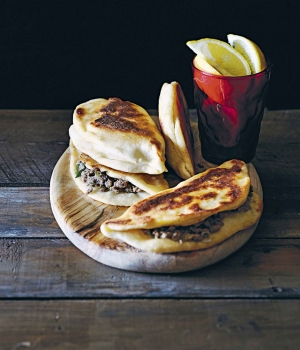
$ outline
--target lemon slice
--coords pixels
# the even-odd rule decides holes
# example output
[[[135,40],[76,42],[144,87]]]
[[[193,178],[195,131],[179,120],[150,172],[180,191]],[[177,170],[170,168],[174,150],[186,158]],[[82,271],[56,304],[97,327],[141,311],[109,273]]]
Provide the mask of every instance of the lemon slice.
[[[205,39],[190,41],[186,43],[188,47],[192,49],[195,53],[203,58],[215,69],[223,75],[242,76],[251,74],[251,70],[249,65],[244,57],[236,50],[227,43],[216,39],[205,38]]]
[[[259,73],[267,67],[265,57],[260,49],[255,43],[248,39],[244,37],[237,35],[232,34],[228,34],[227,36],[229,44],[241,54],[247,61],[251,69],[251,74]]]
[[[194,66],[198,69],[205,72],[216,75],[221,75],[221,73],[219,72],[212,66],[202,57],[198,55],[196,55],[193,62]]]

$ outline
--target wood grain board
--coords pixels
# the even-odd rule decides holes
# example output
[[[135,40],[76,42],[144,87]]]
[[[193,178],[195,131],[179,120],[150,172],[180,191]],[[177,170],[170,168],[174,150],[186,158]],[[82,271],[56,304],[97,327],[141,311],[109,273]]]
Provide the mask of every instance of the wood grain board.
[[[231,300],[202,300],[154,299],[144,300],[50,300],[0,301],[1,317],[0,337],[1,341],[1,350],[62,349],[71,350],[114,350],[118,349],[143,350],[171,349],[178,350],[193,350],[197,349],[216,350],[249,349],[270,350],[295,350],[299,349],[300,307],[300,300],[253,300],[249,299]]]
[[[51,206],[54,216],[63,232],[76,247],[95,260],[106,265],[117,268],[132,271],[158,273],[176,273],[198,269],[215,263],[225,258],[237,250],[247,242],[255,230],[257,224],[245,230],[239,232],[220,244],[210,248],[196,251],[167,254],[159,254],[138,250],[122,242],[108,238],[102,235],[100,231],[100,226],[102,222],[108,219],[120,216],[126,209],[126,207],[113,206],[98,202],[90,198],[80,191],[71,176],[69,168],[70,156],[70,152],[68,148],[59,160],[54,169],[50,182],[50,198]],[[262,189],[258,175],[253,165],[248,164],[249,172],[253,189],[262,196]]]
[[[30,299],[34,298],[47,299],[78,299],[91,298],[126,299],[130,298],[137,299],[155,298],[168,299],[232,299],[236,298],[243,299],[249,298],[262,299],[299,299],[300,289],[300,276],[299,261],[300,241],[295,239],[256,239],[256,234],[237,252],[220,262],[202,269],[176,274],[150,274],[127,271],[107,266],[92,259],[78,249],[66,238],[28,238],[0,239],[0,277],[1,281],[0,290],[0,299]]]

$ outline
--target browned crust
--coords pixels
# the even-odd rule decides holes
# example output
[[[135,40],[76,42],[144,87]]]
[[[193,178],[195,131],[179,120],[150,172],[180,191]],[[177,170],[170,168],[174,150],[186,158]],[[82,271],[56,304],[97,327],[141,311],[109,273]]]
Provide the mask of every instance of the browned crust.
[[[204,189],[209,182],[210,187],[217,189],[229,188],[230,190],[227,197],[233,203],[241,194],[241,189],[235,185],[234,181],[236,173],[241,172],[242,170],[238,161],[238,163],[234,164],[230,169],[224,168],[215,168],[211,169],[204,175],[193,180],[187,186],[180,187],[166,193],[159,194],[150,199],[139,202],[139,206],[134,207],[134,214],[138,216],[143,215],[160,205],[164,205],[163,210],[179,208],[185,206],[194,199],[187,194],[199,190]],[[202,210],[194,204],[189,208],[197,213]],[[199,201],[207,199],[206,194],[198,197]],[[225,202],[228,204],[229,201]]]
[[[117,98],[110,98],[107,105],[106,105],[99,110],[99,118],[91,122],[91,124],[96,127],[107,128],[107,129],[116,131],[117,130],[124,132],[132,132],[143,135],[143,136],[148,135],[148,136],[152,135],[152,131],[147,129],[141,129],[139,125],[139,118],[144,117],[144,114],[138,111],[134,104],[127,101],[123,101]]]
[[[145,123],[145,114],[138,110],[138,106],[128,101],[123,101],[118,98],[109,98],[107,104],[101,108],[98,112],[99,117],[91,122],[94,127],[104,129],[115,132],[129,133],[137,135],[144,137],[148,137],[151,143],[159,150],[163,149],[161,143],[156,139],[156,135],[151,128],[147,128],[147,123]],[[84,116],[85,112],[84,108],[79,107],[75,110],[79,118]]]
[[[201,201],[213,198],[217,195],[213,190],[221,190],[225,188],[227,189],[226,202],[221,202],[218,204],[228,207],[233,203],[238,201],[244,194],[243,188],[240,188],[236,183],[236,174],[243,171],[244,162],[237,160],[230,160],[232,166],[229,168],[221,167],[209,169],[204,173],[187,182],[184,186],[180,186],[164,191],[140,201],[139,201],[138,205],[133,205],[131,209],[134,216],[141,218],[144,222],[148,222],[151,217],[151,211],[155,208],[159,207],[159,210],[165,212],[187,206],[190,212],[189,216],[193,215],[193,213],[198,215],[207,210],[201,208],[198,203],[195,203],[195,197],[200,204]],[[117,218],[108,221],[108,224],[128,224],[130,220],[125,223],[122,221],[125,219]],[[207,192],[197,196],[195,192],[199,191],[200,193],[209,187],[213,191]]]

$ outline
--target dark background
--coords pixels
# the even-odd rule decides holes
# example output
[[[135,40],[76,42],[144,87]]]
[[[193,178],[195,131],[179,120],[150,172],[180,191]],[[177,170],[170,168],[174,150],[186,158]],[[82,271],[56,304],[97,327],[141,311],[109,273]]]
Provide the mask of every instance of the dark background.
[[[0,100],[0,109],[72,109],[80,103],[92,98],[101,97],[117,97],[134,102],[148,109],[156,108],[160,89],[164,82],[178,81],[182,87],[190,108],[194,107],[192,82],[190,64],[194,53],[184,44],[189,40],[207,37],[225,40],[228,33],[243,35],[255,41],[273,62],[273,68],[267,103],[268,109],[300,109],[299,73],[300,57],[299,51],[300,41],[300,0],[289,1],[240,1],[188,0],[184,1],[128,0],[95,1],[17,0],[0,0],[0,79],[1,83]]]

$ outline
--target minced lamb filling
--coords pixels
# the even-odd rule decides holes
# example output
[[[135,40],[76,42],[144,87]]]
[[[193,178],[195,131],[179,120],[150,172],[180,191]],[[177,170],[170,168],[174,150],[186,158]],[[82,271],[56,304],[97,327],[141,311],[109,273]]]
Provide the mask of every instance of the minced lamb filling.
[[[82,181],[85,182],[88,187],[87,194],[91,193],[95,187],[102,192],[112,191],[116,193],[135,193],[142,192],[142,190],[128,181],[122,179],[118,179],[111,177],[105,172],[103,172],[96,168],[92,169],[87,168],[83,162],[79,161],[76,164],[76,171],[75,175],[77,179],[77,177],[81,177]]]
[[[250,203],[252,195],[252,189],[251,187],[246,201],[242,206],[234,210],[222,212],[215,214],[201,222],[193,225],[187,226],[167,226],[153,229],[145,230],[147,234],[154,236],[154,238],[165,238],[180,242],[180,243],[190,241],[202,241],[206,242],[210,241],[210,234],[214,233],[219,231],[222,226],[224,225],[223,220],[230,212],[244,212],[250,210]]]

